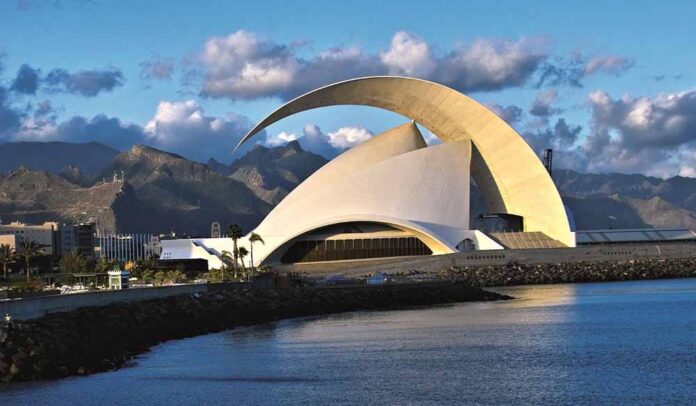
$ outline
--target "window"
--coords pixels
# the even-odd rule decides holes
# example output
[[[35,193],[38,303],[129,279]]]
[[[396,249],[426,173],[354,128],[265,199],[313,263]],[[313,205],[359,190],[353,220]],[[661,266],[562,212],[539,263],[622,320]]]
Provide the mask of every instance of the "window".
[[[308,240],[295,242],[286,252],[281,259],[283,263],[329,261],[353,259],[374,258],[419,255],[431,255],[432,251],[419,239],[412,237],[392,238],[336,240]]]

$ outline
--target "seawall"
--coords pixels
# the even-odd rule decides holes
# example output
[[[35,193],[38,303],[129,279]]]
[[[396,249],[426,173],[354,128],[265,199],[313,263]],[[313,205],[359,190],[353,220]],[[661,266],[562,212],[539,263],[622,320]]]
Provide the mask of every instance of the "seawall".
[[[310,316],[350,311],[397,308],[458,302],[505,299],[509,297],[467,286],[463,283],[439,282],[401,285],[365,286],[341,288],[314,288],[256,289],[244,286],[206,293],[197,292],[151,300],[113,303],[105,306],[85,307],[66,312],[51,313],[35,320],[17,321],[10,327],[3,325],[0,329],[0,381],[20,381],[57,378],[72,375],[81,375],[118,368],[135,355],[145,352],[152,346],[167,340],[188,337],[246,325],[269,322],[286,318]]]
[[[0,301],[0,316],[7,314],[18,320],[26,320],[39,318],[49,313],[69,311],[80,307],[97,306],[102,306],[118,302],[130,302],[163,298],[176,295],[207,292],[209,288],[208,284],[189,284],[173,286],[140,288],[120,290],[110,290],[79,293],[64,295],[43,296],[17,299]]]
[[[438,275],[444,279],[460,281],[470,286],[483,287],[522,285],[564,283],[576,283],[681,278],[696,278],[696,258],[689,259],[643,259],[616,261],[564,263],[550,264],[521,264],[513,263],[500,266],[453,266],[439,271]]]

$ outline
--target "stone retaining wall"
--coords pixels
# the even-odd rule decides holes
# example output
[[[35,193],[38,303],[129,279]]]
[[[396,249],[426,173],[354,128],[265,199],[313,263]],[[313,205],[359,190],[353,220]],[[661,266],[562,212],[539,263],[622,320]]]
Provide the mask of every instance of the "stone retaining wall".
[[[0,301],[0,316],[7,314],[18,320],[27,320],[41,317],[49,313],[67,311],[88,306],[102,306],[118,302],[128,302],[154,299],[189,293],[204,293],[208,291],[208,284],[191,284],[174,286],[143,288],[137,288],[121,290],[101,291],[17,299],[6,300]]]

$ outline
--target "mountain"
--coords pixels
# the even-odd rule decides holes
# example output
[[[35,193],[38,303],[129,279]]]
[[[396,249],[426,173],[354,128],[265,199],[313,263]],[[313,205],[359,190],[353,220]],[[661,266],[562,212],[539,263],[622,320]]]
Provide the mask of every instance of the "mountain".
[[[229,167],[229,177],[245,184],[260,198],[270,205],[274,206],[299,184],[327,162],[322,156],[303,150],[297,141],[291,141],[285,146],[270,148],[265,147],[258,144],[241,158],[232,163]]]
[[[0,156],[8,157],[0,164],[8,167],[19,161],[50,169],[38,170],[24,166],[12,167],[9,174],[0,176],[0,215],[4,221],[22,220],[26,222],[98,220],[101,228],[123,232],[176,232],[197,235],[208,235],[210,224],[218,220],[224,227],[235,221],[248,231],[259,223],[268,212],[300,183],[327,162],[323,157],[303,150],[298,142],[291,142],[284,146],[269,148],[257,145],[245,155],[229,165],[211,159],[207,164],[192,161],[178,155],[140,145],[121,153],[99,144],[41,143],[0,144]],[[555,170],[554,178],[565,203],[573,214],[578,229],[667,227],[687,227],[696,229],[696,179],[683,177],[664,179],[640,175],[608,174],[585,174],[567,170]],[[486,211],[479,191],[472,187],[471,217]]]
[[[144,206],[137,199],[133,190],[130,186],[121,182],[96,184],[90,187],[83,187],[45,171],[34,171],[23,166],[5,176],[0,176],[0,217],[6,222],[19,220],[28,223],[42,223],[46,221],[79,222],[91,220],[96,221],[103,227],[109,229],[120,229],[126,225],[121,219],[127,219],[127,208]],[[147,215],[145,209],[142,214]]]
[[[55,174],[60,173],[65,167],[72,166],[79,168],[86,176],[91,177],[101,172],[119,152],[112,148],[95,142],[80,144],[61,142],[18,142],[0,144],[0,172],[7,173],[14,170],[21,166],[40,171],[45,171]]]
[[[145,232],[173,231],[198,235],[208,235],[212,221],[219,221],[225,226],[233,222],[239,223],[245,231],[251,229],[273,208],[254,194],[245,184],[234,179],[220,175],[203,164],[186,159],[180,156],[142,145],[136,145],[129,151],[119,154],[104,171],[104,177],[123,174],[127,183],[132,186],[138,199],[155,214],[152,220],[140,226],[138,231]]]
[[[607,174],[584,174],[568,170],[556,170],[554,174],[554,179],[565,202],[573,213],[578,229],[660,227],[687,227],[696,229],[696,179],[677,176],[672,178],[664,179],[635,174],[631,175],[611,173]]]

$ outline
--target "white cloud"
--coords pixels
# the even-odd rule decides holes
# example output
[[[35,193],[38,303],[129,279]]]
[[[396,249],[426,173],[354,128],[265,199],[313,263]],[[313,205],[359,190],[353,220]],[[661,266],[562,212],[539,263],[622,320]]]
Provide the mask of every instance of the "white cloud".
[[[274,136],[270,136],[270,135],[266,137],[265,145],[270,147],[274,147],[284,145],[291,141],[298,140],[297,134],[293,133],[282,132]]]
[[[363,127],[342,127],[334,131],[327,134],[329,143],[335,148],[340,149],[347,149],[370,139],[373,135],[373,133]]]
[[[377,53],[371,53],[353,45],[332,48],[320,51],[314,57],[304,58],[297,55],[295,45],[278,43],[260,38],[255,34],[245,31],[239,31],[224,37],[215,37],[206,41],[200,60],[200,68],[203,73],[202,95],[213,97],[224,97],[232,99],[254,99],[268,97],[276,97],[287,100],[312,89],[338,81],[365,76],[394,74],[412,76],[439,82],[465,92],[493,90],[524,85],[548,55],[545,49],[546,40],[524,38],[517,41],[504,41],[481,39],[438,56],[433,54],[431,45],[414,34],[400,31],[393,35],[388,50]]]
[[[161,101],[153,118],[148,122],[144,128],[147,143],[155,147],[178,153],[191,158],[204,161],[211,157],[224,161],[228,161],[236,144],[249,128],[251,123],[244,117],[236,115],[231,115],[227,118],[207,116],[201,106],[194,99],[180,102]]]
[[[228,36],[211,38],[206,42],[202,56],[202,61],[207,69],[207,73],[204,84],[203,93],[212,97],[231,96],[242,99],[269,96],[274,95],[291,86],[300,67],[299,61],[292,54],[288,47],[276,44],[270,41],[258,38],[255,34],[245,31],[238,31]]]
[[[615,100],[605,91],[596,91],[589,94],[588,102],[592,110],[592,131],[583,144],[584,153],[590,158],[588,162],[590,170],[597,171],[639,172],[661,176],[690,173],[696,165],[692,152],[696,144],[696,90],[663,94],[652,97],[632,97],[627,95]]]
[[[395,33],[391,41],[391,46],[388,51],[379,53],[381,60],[388,68],[389,74],[422,77],[427,77],[432,73],[435,68],[435,62],[431,54],[429,45],[423,40],[414,34],[402,31]]]

